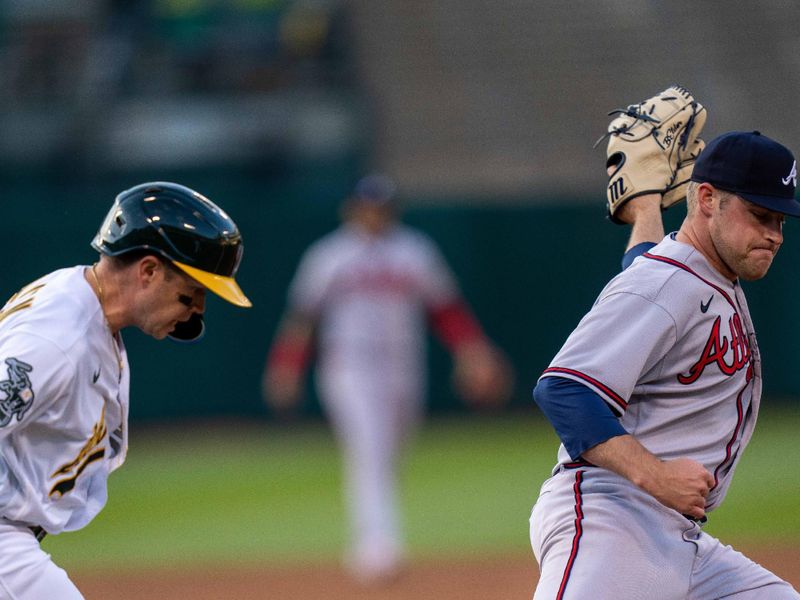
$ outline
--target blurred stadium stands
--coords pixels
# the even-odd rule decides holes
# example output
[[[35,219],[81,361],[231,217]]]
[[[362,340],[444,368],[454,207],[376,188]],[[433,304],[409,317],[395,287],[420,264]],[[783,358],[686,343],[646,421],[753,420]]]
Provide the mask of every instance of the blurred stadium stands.
[[[799,4],[789,0],[756,0],[746,3],[633,0],[578,0],[569,3],[508,0],[498,3],[457,0],[231,0],[83,0],[7,0],[2,5],[2,37],[0,41],[0,166],[4,170],[54,168],[84,174],[140,168],[199,168],[230,165],[266,166],[368,153],[368,161],[393,174],[412,197],[535,202],[555,195],[581,199],[594,194],[603,180],[591,142],[605,130],[605,111],[650,95],[674,81],[687,87],[713,108],[707,129],[711,135],[735,128],[759,128],[790,145],[800,142],[800,125],[792,118],[800,86]]]
[[[707,130],[715,135],[736,128],[759,128],[797,147],[800,140],[800,124],[786,120],[796,109],[800,80],[800,38],[796,35],[800,4],[786,0],[755,0],[747,3],[638,0],[578,0],[570,2],[511,0],[493,3],[458,0],[412,1],[394,0],[383,2],[359,1],[353,13],[364,51],[359,54],[370,86],[381,99],[379,156],[401,180],[422,194],[482,196],[497,198],[563,195],[584,198],[602,189],[603,173],[595,167],[602,153],[591,144],[607,127],[606,111],[648,97],[676,81],[712,107]]]
[[[244,165],[267,165],[274,160],[323,160],[353,151],[361,135],[353,92],[355,86],[340,1],[239,0],[230,2],[211,0],[156,0],[141,2],[105,2],[94,0],[77,3],[42,0],[13,0],[4,3],[0,52],[0,162],[6,171],[53,169],[95,174],[140,169],[199,168]]]

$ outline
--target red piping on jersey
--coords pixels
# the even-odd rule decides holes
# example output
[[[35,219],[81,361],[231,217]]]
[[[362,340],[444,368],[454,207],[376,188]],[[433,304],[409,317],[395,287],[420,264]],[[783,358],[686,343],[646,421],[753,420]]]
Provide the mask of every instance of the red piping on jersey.
[[[582,500],[581,485],[583,477],[583,471],[577,471],[575,477],[575,483],[573,487],[575,499],[575,533],[572,544],[572,548],[568,559],[557,595],[555,600],[562,600],[570,577],[573,566],[579,550],[579,546],[583,531],[582,528],[582,521],[584,517],[582,509]]]
[[[718,286],[712,283],[698,274],[686,265],[680,262],[670,258],[646,252],[641,256],[654,260],[669,264],[685,271],[696,277],[717,291],[722,295],[735,311],[737,311],[737,307],[728,294]]]
[[[543,374],[559,373],[568,374],[576,377],[585,381],[603,392],[621,407],[623,411],[627,409],[628,403],[618,394],[597,380],[581,372],[572,369],[560,367],[550,367],[543,372]],[[612,410],[617,416],[621,416],[620,410],[607,402]]]
[[[725,465],[732,462],[733,458],[732,447],[734,443],[739,437],[740,432],[744,427],[744,418],[743,395],[752,378],[753,369],[751,365],[748,369],[746,377],[746,383],[737,396],[737,423],[731,438],[726,446],[726,452],[725,457],[714,471],[715,488],[718,481],[718,474]]]
[[[726,446],[726,454],[723,460],[714,471],[714,488],[718,483],[718,475],[721,469],[732,460],[732,448],[734,443],[739,437],[744,425],[743,394],[753,375],[753,367],[750,363],[746,376],[746,385],[739,393],[737,397],[737,423],[731,438]],[[737,307],[726,292],[716,285],[710,282],[679,261],[662,256],[652,254],[648,252],[643,254],[644,257],[666,263],[681,269],[693,275],[720,293],[731,306],[738,315]]]

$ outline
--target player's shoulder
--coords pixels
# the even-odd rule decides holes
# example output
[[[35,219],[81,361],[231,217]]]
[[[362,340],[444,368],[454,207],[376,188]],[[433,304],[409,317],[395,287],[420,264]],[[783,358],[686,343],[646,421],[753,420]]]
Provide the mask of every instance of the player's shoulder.
[[[305,252],[306,254],[313,253],[317,253],[336,245],[344,242],[347,236],[345,230],[341,227],[336,229],[325,234],[311,242],[308,246]]]
[[[699,252],[690,245],[676,241],[673,236],[667,236],[664,240],[638,258],[626,269],[615,277],[604,290],[603,297],[618,293],[634,293],[650,301],[675,307],[693,298],[693,290],[707,287],[710,283],[709,278],[719,279]]]
[[[58,270],[44,276],[21,289],[3,309],[5,316],[0,328],[0,339],[15,335],[31,335],[51,342],[63,351],[67,352],[86,338],[87,330],[100,305],[92,300],[93,292],[83,276],[86,266],[77,266]]]
[[[682,249],[683,244],[679,244],[668,236],[666,238],[635,259],[631,265],[611,280],[604,291],[604,296],[616,293],[631,292],[651,300],[658,296],[673,279],[678,272],[674,265],[685,261],[688,256],[685,250],[691,250],[690,246]],[[652,257],[663,257],[662,261]]]
[[[438,256],[440,252],[438,245],[429,234],[419,229],[403,223],[398,223],[392,229],[389,235],[395,245],[410,254],[415,254],[421,257],[427,257]]]
[[[340,227],[311,242],[302,253],[300,261],[306,265],[320,265],[335,261],[341,256],[352,243],[348,234],[344,228]]]

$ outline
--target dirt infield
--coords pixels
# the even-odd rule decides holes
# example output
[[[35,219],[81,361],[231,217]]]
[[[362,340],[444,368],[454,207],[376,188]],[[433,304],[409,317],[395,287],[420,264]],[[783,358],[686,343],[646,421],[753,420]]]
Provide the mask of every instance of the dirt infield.
[[[73,577],[88,600],[188,600],[421,600],[522,600],[531,598],[536,579],[536,567],[531,555],[487,560],[446,561],[412,565],[403,577],[387,586],[379,588],[358,587],[335,566],[296,568],[208,568],[196,571],[152,571],[140,574],[126,572],[122,573],[84,574]],[[800,589],[800,549],[793,547],[751,547],[742,547],[745,553]]]

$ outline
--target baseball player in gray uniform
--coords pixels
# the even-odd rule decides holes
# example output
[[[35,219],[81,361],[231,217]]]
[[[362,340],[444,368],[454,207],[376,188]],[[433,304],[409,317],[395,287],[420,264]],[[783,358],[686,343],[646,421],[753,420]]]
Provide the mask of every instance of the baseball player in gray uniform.
[[[562,441],[552,476],[544,483],[530,519],[531,543],[541,571],[535,599],[778,599],[800,598],[792,586],[702,530],[707,514],[722,503],[743,452],[752,435],[758,413],[762,386],[761,362],[754,329],[740,282],[764,277],[783,240],[784,215],[800,216],[800,205],[795,201],[796,161],[788,149],[758,132],[731,132],[711,141],[695,163],[687,193],[687,215],[680,229],[655,245],[649,240],[661,227],[658,194],[633,199],[623,220],[635,224],[624,271],[609,282],[539,380],[533,395]]]
[[[320,399],[334,426],[344,454],[345,483],[353,540],[345,563],[358,580],[371,584],[393,578],[403,565],[404,551],[397,502],[397,465],[401,449],[420,418],[424,404],[426,377],[426,326],[428,322],[453,354],[459,389],[466,398],[477,402],[501,401],[509,392],[508,369],[465,303],[453,275],[433,242],[426,235],[397,221],[394,184],[383,175],[371,175],[361,179],[343,206],[344,225],[314,243],[304,254],[290,287],[287,311],[269,353],[264,375],[265,399],[274,407],[285,407],[298,402],[304,370],[314,344],[318,351],[317,385]]]
[[[78,589],[38,544],[45,535],[81,529],[95,517],[107,502],[107,477],[125,461],[128,443],[129,366],[120,330],[131,325],[157,339],[195,340],[202,334],[206,288],[237,306],[251,306],[234,279],[242,254],[241,236],[234,222],[214,203],[191,189],[173,183],[155,182],[137,186],[119,194],[91,245],[100,253],[99,262],[57,270],[20,289],[0,311],[0,598],[19,600],[69,600],[82,598]]]

